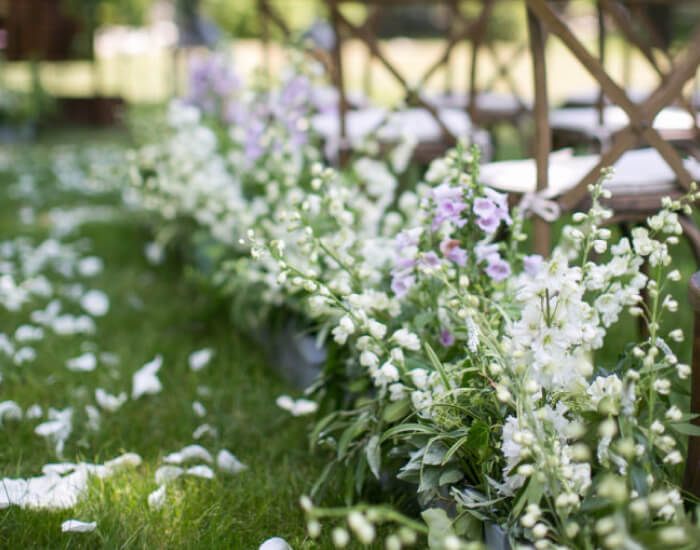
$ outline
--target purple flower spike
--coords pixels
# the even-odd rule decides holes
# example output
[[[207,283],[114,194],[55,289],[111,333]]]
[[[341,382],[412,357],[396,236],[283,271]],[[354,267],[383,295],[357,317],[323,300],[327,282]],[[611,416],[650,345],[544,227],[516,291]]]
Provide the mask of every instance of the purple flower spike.
[[[493,214],[487,217],[481,217],[477,219],[477,224],[481,230],[488,234],[494,233],[498,227],[500,223],[500,218],[495,216],[497,215]]]
[[[491,201],[487,199],[483,198],[477,198],[474,202],[473,207],[473,211],[479,218],[486,217],[490,217],[495,213],[497,208],[495,204]]]
[[[459,266],[462,267],[466,266],[467,254],[466,250],[460,247],[459,246],[459,241],[455,239],[448,239],[440,242],[440,250],[443,256],[454,262]]]
[[[440,260],[436,253],[431,250],[423,255],[422,262],[425,265],[433,267],[440,265]]]
[[[511,270],[509,264],[496,254],[488,258],[489,263],[485,270],[486,274],[492,279],[497,282],[503,281],[505,279],[511,274]]]
[[[523,266],[526,273],[531,276],[535,277],[541,268],[543,260],[542,256],[535,254],[533,255],[523,256]]]
[[[440,342],[444,347],[448,347],[452,346],[455,342],[455,338],[452,333],[442,327],[440,337]]]
[[[396,274],[392,280],[391,288],[395,295],[399,298],[405,297],[408,292],[415,282],[415,277],[411,275],[401,274]]]

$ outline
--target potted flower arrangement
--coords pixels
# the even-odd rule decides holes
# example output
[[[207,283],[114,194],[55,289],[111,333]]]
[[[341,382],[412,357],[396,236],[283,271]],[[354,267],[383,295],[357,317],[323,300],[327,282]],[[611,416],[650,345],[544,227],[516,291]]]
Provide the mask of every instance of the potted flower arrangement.
[[[665,201],[664,208],[626,238],[612,242],[612,232],[603,225],[611,213],[600,204],[608,192],[602,183],[592,188],[592,209],[576,215],[549,259],[521,253],[522,217],[508,210],[506,197],[478,184],[478,155],[463,148],[432,164],[424,185],[398,199],[398,210],[383,217],[374,240],[356,235],[351,224],[358,213],[346,199],[342,178],[317,168],[319,183],[290,217],[289,232],[304,237],[309,261],[299,266],[285,254],[285,241],[251,238],[254,255],[277,259],[282,281],[293,295],[307,294],[307,313],[332,340],[333,358],[314,390],[323,414],[311,434],[315,445],[329,449],[335,466],[344,471],[349,504],[367,481],[387,469],[414,485],[419,502],[430,509],[424,513],[431,548],[455,549],[482,538],[482,524],[501,527],[514,548],[524,543],[538,548],[692,548],[698,531],[686,513],[680,483],[686,434],[697,434],[677,393],[691,370],[672,352],[683,331],[665,329],[663,320],[679,306],[666,292],[668,283],[681,277],[672,267],[670,251],[682,231],[676,214],[699,196],[695,188],[684,201]],[[364,506],[342,510],[316,508],[304,498],[311,535],[320,530],[319,519],[346,515],[350,530],[365,544],[374,538],[374,523],[395,522],[401,527],[385,544],[398,549],[411,538],[400,529],[421,530],[414,522],[382,507]],[[625,310],[645,321],[648,336],[623,348],[618,363],[598,365],[595,354]],[[333,534],[339,548],[347,544],[347,530],[342,526]],[[453,506],[453,519],[434,503]],[[590,258],[593,252],[603,258],[595,264]]]

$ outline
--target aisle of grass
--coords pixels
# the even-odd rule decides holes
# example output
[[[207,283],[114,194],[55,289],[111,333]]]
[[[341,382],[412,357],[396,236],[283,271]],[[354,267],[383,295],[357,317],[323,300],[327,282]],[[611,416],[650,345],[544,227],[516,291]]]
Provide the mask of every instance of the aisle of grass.
[[[101,463],[125,452],[139,453],[145,462],[139,467],[106,480],[93,479],[88,495],[72,511],[26,511],[13,506],[0,512],[0,548],[160,548],[255,549],[268,536],[283,536],[296,548],[329,548],[327,539],[312,543],[305,540],[303,517],[297,504],[299,496],[308,490],[323,466],[323,458],[309,454],[304,420],[290,418],[273,403],[278,394],[295,392],[272,372],[262,351],[247,338],[233,330],[224,309],[182,278],[182,266],[172,259],[154,268],[145,261],[143,250],[149,234],[129,217],[119,221],[86,225],[66,242],[88,237],[92,253],[104,258],[105,270],[88,285],[106,291],[112,304],[108,315],[96,320],[98,329],[94,336],[55,336],[51,332],[37,345],[38,359],[17,368],[0,354],[0,365],[4,378],[0,386],[0,401],[14,400],[24,409],[37,402],[45,409],[75,407],[74,428],[63,455],[65,460]],[[147,507],[147,495],[157,488],[153,474],[164,456],[194,442],[192,431],[205,421],[220,431],[218,437],[206,436],[198,442],[214,453],[223,448],[231,450],[250,469],[234,476],[218,473],[214,480],[184,477],[169,485],[166,503],[158,512]],[[0,430],[0,477],[27,477],[40,475],[42,465],[58,461],[53,447],[32,431],[40,420],[4,421]],[[84,405],[94,403],[94,388],[103,387],[114,393],[131,391],[131,374],[160,352],[165,358],[159,374],[164,390],[159,394],[128,401],[117,413],[103,413],[99,432],[85,429]],[[0,178],[0,241],[28,234],[36,244],[46,237],[45,209],[62,201],[72,201],[64,206],[100,202],[77,195],[55,196],[49,176],[41,182],[41,207],[37,209],[37,225],[21,225],[17,219],[21,201],[7,199],[7,190],[17,177],[5,173]],[[94,372],[76,373],[65,368],[65,360],[80,354],[87,339],[99,350],[115,352],[121,359],[117,367],[99,366]],[[192,372],[187,365],[188,354],[206,346],[217,350],[212,362],[200,372]],[[69,517],[99,523],[96,532],[85,534],[63,534],[60,523]],[[29,317],[30,307],[17,317],[0,308],[0,332],[10,333]],[[40,172],[41,149],[27,150],[33,171]],[[198,399],[208,409],[205,418],[197,418],[191,406]],[[197,391],[202,385],[210,389],[210,396]]]

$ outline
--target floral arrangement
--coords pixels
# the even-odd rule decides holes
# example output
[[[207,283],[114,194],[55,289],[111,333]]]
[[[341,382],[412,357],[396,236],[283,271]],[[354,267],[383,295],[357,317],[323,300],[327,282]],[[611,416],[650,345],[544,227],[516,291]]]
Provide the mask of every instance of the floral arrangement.
[[[330,449],[336,465],[345,472],[348,503],[370,477],[380,481],[387,475],[412,483],[423,508],[453,506],[458,521],[450,521],[442,509],[427,510],[423,518],[445,536],[431,538],[431,548],[463,548],[465,539],[481,540],[481,521],[503,527],[514,546],[525,541],[537,548],[618,548],[691,547],[697,531],[685,514],[680,486],[686,434],[697,433],[676,392],[691,371],[671,350],[683,337],[681,329],[663,330],[664,315],[679,306],[666,292],[666,282],[680,279],[678,271],[670,270],[670,248],[681,233],[677,211],[689,209],[688,202],[670,201],[642,227],[613,243],[604,222],[612,214],[600,204],[609,193],[601,183],[592,189],[593,205],[588,213],[577,213],[549,260],[520,252],[518,243],[524,240],[520,215],[509,211],[505,196],[478,184],[478,157],[461,149],[433,163],[422,186],[398,199],[401,214],[392,211],[381,222],[376,240],[355,237],[347,222],[354,218],[354,207],[342,201],[341,178],[324,171],[319,188],[293,213],[291,229],[304,233],[315,266],[298,266],[285,253],[284,242],[254,240],[254,254],[265,251],[280,263],[281,277],[291,293],[308,293],[307,312],[340,350],[313,391],[326,413],[314,427],[314,444]],[[597,365],[595,354],[625,310],[644,321],[649,336],[624,348],[616,365]],[[364,507],[349,514],[348,525],[362,543],[374,538],[373,522],[408,521],[380,508]],[[340,515],[337,510],[317,509],[305,498],[311,534],[319,530],[318,518]],[[398,548],[410,537],[395,534],[386,540],[387,547]],[[343,528],[333,534],[339,548],[347,544],[348,531]],[[332,223],[336,231],[318,232]],[[303,206],[313,202],[321,205],[316,210]],[[643,270],[644,261],[651,267],[648,277]],[[699,197],[695,189],[685,200]]]
[[[312,167],[320,165],[321,156],[317,138],[309,125],[312,114],[330,108],[312,72],[293,71],[283,77],[278,87],[251,85],[246,88],[221,56],[213,55],[197,61],[192,69],[190,91],[185,98],[172,102],[168,109],[167,138],[145,145],[130,155],[130,178],[145,209],[159,214],[158,239],[162,246],[183,235],[197,251],[208,280],[233,297],[254,297],[264,319],[266,306],[280,304],[283,299],[278,281],[279,270],[276,261],[250,257],[248,245],[242,242],[250,230],[269,239],[287,238],[287,255],[293,255],[300,265],[306,261],[307,247],[294,244],[298,240],[286,232],[287,214],[297,208],[319,183],[319,173],[312,173]],[[384,161],[363,157],[352,162],[353,169],[343,174],[343,192],[360,214],[350,224],[357,235],[375,235],[377,222],[394,199],[397,177]],[[317,205],[306,204],[313,212]]]
[[[315,497],[335,470],[344,473],[346,509],[316,508],[309,497],[302,498],[311,537],[320,533],[322,519],[343,518],[332,534],[336,547],[346,547],[352,535],[366,545],[386,530],[385,547],[394,550],[413,545],[422,533],[432,549],[478,548],[485,524],[504,531],[512,547],[592,549],[692,548],[700,531],[688,516],[680,487],[687,435],[699,435],[682,395],[690,370],[672,351],[683,338],[682,330],[664,324],[679,305],[666,291],[681,275],[671,268],[671,248],[682,234],[677,214],[700,196],[695,188],[682,201],[665,200],[663,210],[618,240],[604,225],[611,214],[603,205],[608,193],[603,182],[591,188],[592,208],[575,214],[549,259],[523,253],[524,219],[502,194],[479,184],[479,151],[462,146],[433,162],[420,184],[398,195],[398,178],[385,161],[359,157],[341,172],[322,166],[318,140],[308,124],[312,113],[328,107],[316,102],[313,75],[293,73],[276,88],[246,86],[215,56],[193,70],[191,94],[170,106],[167,138],[131,154],[131,175],[144,207],[159,214],[161,242],[183,232],[209,252],[209,280],[232,296],[255,296],[256,306],[245,311],[263,321],[268,309],[286,307],[301,315],[330,350],[324,373],[308,391],[320,410],[311,442],[334,456],[310,496]],[[392,484],[399,480],[423,510],[423,523],[381,505],[354,505],[368,483]],[[646,332],[639,342],[621,346],[608,337],[616,326],[629,321],[628,313],[642,321]],[[619,361],[603,365],[595,353],[605,346],[619,347]]]

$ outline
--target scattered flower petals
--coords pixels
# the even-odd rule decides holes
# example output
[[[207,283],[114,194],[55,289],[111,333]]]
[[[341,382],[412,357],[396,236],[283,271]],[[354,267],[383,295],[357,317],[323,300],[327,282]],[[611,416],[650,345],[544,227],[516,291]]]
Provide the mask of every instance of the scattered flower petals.
[[[166,465],[159,468],[155,473],[155,480],[157,484],[161,485],[177,478],[183,474],[184,470],[178,466]]]
[[[293,550],[291,546],[283,539],[279,537],[275,537],[268,539],[261,544],[258,550]]]
[[[206,409],[202,403],[198,401],[194,401],[192,405],[193,410],[196,415],[201,418],[205,416],[206,414]]]
[[[136,399],[145,394],[158,394],[162,389],[162,385],[156,374],[161,367],[163,359],[159,353],[152,361],[147,363],[133,374],[133,381],[132,398]]]
[[[140,462],[138,455],[128,454],[101,465],[82,463],[58,463],[45,465],[42,469],[44,475],[27,479],[0,479],[0,509],[15,505],[26,508],[43,509],[67,509],[75,506],[88,487],[89,476],[93,475],[103,479],[109,477],[116,469],[115,464],[132,465],[136,456]]]
[[[92,277],[97,275],[102,272],[104,265],[103,260],[96,256],[88,256],[80,260],[77,265],[77,269],[79,274],[84,277]]]
[[[140,466],[142,462],[142,458],[138,454],[134,453],[125,453],[125,454],[104,463],[105,467],[112,471],[118,470],[128,466],[129,467],[136,467]]]
[[[87,372],[95,370],[97,363],[97,359],[93,352],[89,352],[80,356],[67,360],[66,365],[70,371],[76,371]]]
[[[194,352],[190,354],[189,359],[189,365],[191,369],[196,372],[204,368],[211,360],[214,354],[214,350],[210,348],[205,348]]]
[[[203,465],[197,465],[186,470],[185,474],[203,478],[208,479],[212,479],[216,476],[213,471],[209,466]]]
[[[219,470],[232,474],[236,474],[248,469],[248,466],[240,462],[237,457],[227,450],[223,449],[218,453],[216,462]]]
[[[161,485],[160,487],[151,493],[148,497],[148,504],[151,509],[156,510],[161,509],[165,501],[166,491],[166,485]]]
[[[9,400],[0,403],[0,426],[2,426],[2,422],[6,419],[22,420],[22,410],[16,402]]]
[[[307,399],[301,398],[296,401],[289,396],[283,395],[277,398],[276,403],[278,407],[289,412],[294,416],[300,416],[312,414],[316,412],[319,406],[313,401]]]
[[[16,330],[14,336],[15,341],[20,342],[36,341],[41,340],[44,336],[44,332],[41,327],[37,327],[30,325],[20,325]]]
[[[28,419],[37,419],[43,417],[43,410],[41,406],[37,404],[33,404],[27,409],[24,416]]]
[[[207,434],[211,435],[213,437],[217,437],[218,433],[217,429],[209,424],[204,424],[197,427],[193,433],[193,437],[196,441]]]
[[[184,447],[181,451],[170,454],[163,458],[164,462],[172,464],[181,464],[188,461],[196,459],[197,460],[202,460],[208,463],[212,463],[213,459],[211,455],[204,447],[195,444]]]
[[[31,362],[35,360],[37,356],[36,350],[31,347],[26,346],[19,349],[15,354],[13,358],[15,365],[21,365],[27,362]]]
[[[106,365],[111,366],[115,366],[119,364],[119,357],[117,354],[110,352],[102,352],[99,357],[100,361]]]
[[[109,299],[105,293],[99,290],[90,290],[82,296],[80,303],[83,309],[92,316],[103,316],[108,312],[110,303],[109,304]]]
[[[97,526],[97,522],[85,522],[77,520],[71,519],[72,520],[67,520],[62,523],[61,528],[62,532],[91,532],[95,530]]]
[[[125,392],[121,392],[118,396],[112,395],[108,393],[102,388],[97,388],[95,391],[95,399],[99,406],[108,411],[114,412],[120,408],[125,403],[128,398],[127,394]]]
[[[67,408],[61,411],[51,408],[48,413],[49,421],[39,424],[34,430],[37,435],[44,437],[54,442],[56,446],[56,454],[60,456],[63,450],[65,442],[72,432],[72,422],[73,408]]]
[[[93,431],[99,431],[100,427],[100,422],[101,416],[99,410],[96,406],[90,405],[86,405],[85,410],[88,417],[87,427]]]

